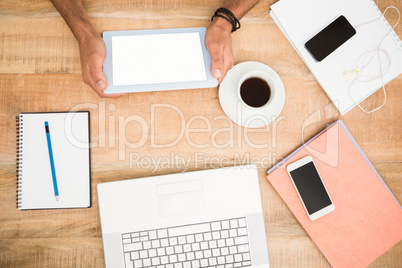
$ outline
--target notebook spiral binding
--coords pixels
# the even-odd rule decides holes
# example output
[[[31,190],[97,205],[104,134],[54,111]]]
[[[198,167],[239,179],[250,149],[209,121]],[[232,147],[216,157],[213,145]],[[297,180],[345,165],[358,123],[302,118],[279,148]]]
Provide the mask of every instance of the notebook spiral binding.
[[[368,0],[369,3],[372,7],[377,16],[381,17],[381,19],[380,19],[383,24],[388,32],[391,32],[390,35],[393,41],[400,50],[402,50],[402,42],[399,38],[398,36],[392,28],[392,27],[387,20],[383,15],[383,14],[378,7],[376,3],[372,0]]]
[[[16,117],[16,129],[17,133],[16,138],[16,169],[17,185],[16,200],[17,208],[20,209],[22,208],[22,161],[23,133],[23,115],[20,115]]]

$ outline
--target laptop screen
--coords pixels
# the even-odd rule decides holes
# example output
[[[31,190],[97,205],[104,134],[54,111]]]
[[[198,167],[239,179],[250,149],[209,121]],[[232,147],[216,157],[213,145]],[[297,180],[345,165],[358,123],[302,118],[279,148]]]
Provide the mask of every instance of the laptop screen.
[[[207,79],[199,32],[193,33],[178,33],[158,34],[119,36],[112,36],[113,74],[113,85],[117,86],[183,82],[206,81]]]

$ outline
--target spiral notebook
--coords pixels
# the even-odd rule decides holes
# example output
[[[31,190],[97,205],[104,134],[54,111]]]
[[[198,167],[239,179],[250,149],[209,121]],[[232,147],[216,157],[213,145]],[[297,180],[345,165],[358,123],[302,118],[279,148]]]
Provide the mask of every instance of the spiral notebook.
[[[342,121],[338,120],[314,137],[268,171],[267,178],[303,227],[333,267],[366,267],[377,258],[400,241],[402,237],[402,208],[396,199],[356,142]],[[311,156],[318,170],[335,206],[335,210],[319,219],[313,221],[309,219],[286,170],[287,165],[307,155]]]
[[[330,99],[339,111],[343,115],[369,96],[382,87],[381,78],[375,79],[368,79],[368,77],[377,77],[380,73],[379,63],[377,59],[371,61],[369,65],[359,75],[365,82],[356,82],[350,90],[351,83],[355,77],[344,76],[346,71],[353,72],[359,66],[364,58],[364,54],[377,49],[381,42],[385,38],[381,47],[385,52],[381,53],[381,62],[385,72],[388,62],[384,53],[388,53],[392,60],[388,71],[384,76],[384,83],[387,83],[402,73],[402,43],[399,38],[373,0],[329,0],[325,1],[319,0],[280,0],[271,6],[270,15],[293,46]],[[316,62],[305,47],[305,43],[316,34],[342,14],[358,32],[321,62]],[[386,17],[397,12],[393,10],[388,10]],[[377,103],[382,103],[383,98],[381,94]],[[396,19],[390,23],[395,24]],[[397,27],[401,27],[400,22]]]
[[[78,112],[34,113],[22,113],[17,116],[17,208],[21,210],[34,209],[77,208],[91,207],[90,153],[89,118],[89,112],[80,111]],[[58,200],[56,199],[49,153],[46,129],[44,122],[48,122],[48,126],[54,163],[55,176],[58,190]]]

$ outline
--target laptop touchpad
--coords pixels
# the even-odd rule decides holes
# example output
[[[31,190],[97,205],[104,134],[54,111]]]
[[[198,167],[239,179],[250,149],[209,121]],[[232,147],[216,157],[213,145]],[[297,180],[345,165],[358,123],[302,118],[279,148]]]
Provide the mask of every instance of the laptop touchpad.
[[[202,182],[198,180],[174,183],[161,184],[157,186],[157,190],[159,210],[160,216],[163,217],[178,216],[183,215],[203,212],[205,207],[203,188]]]

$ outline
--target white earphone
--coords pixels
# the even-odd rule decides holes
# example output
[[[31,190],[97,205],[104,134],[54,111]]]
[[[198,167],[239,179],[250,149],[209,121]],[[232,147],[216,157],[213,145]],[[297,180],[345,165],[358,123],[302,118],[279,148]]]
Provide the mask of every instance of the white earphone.
[[[384,82],[384,77],[389,71],[391,66],[392,60],[388,52],[381,48],[381,46],[386,37],[391,33],[398,24],[400,19],[400,13],[398,9],[394,6],[390,6],[385,9],[382,15],[376,19],[366,23],[361,24],[355,27],[356,29],[360,27],[372,23],[383,17],[389,8],[395,9],[398,13],[398,19],[396,23],[388,33],[381,41],[377,48],[371,51],[365,52],[358,58],[356,62],[356,66],[353,70],[344,72],[345,79],[347,80],[350,85],[348,90],[351,98],[355,101],[352,96],[352,89],[353,85],[357,82],[369,82],[374,80],[381,79],[382,86],[384,94],[384,100],[383,104],[376,108],[370,111],[367,111],[358,104],[358,106],[363,112],[367,113],[371,113],[378,110],[384,106],[386,102],[386,94]],[[371,63],[375,56],[377,56],[380,69],[379,75],[375,76],[370,76],[364,75],[364,71],[367,66]],[[381,54],[387,59],[388,63],[384,66],[381,60]]]
[[[360,72],[356,67],[355,69],[348,71],[350,70],[345,71],[344,74],[346,80],[349,84],[353,82],[357,77],[360,73]]]

